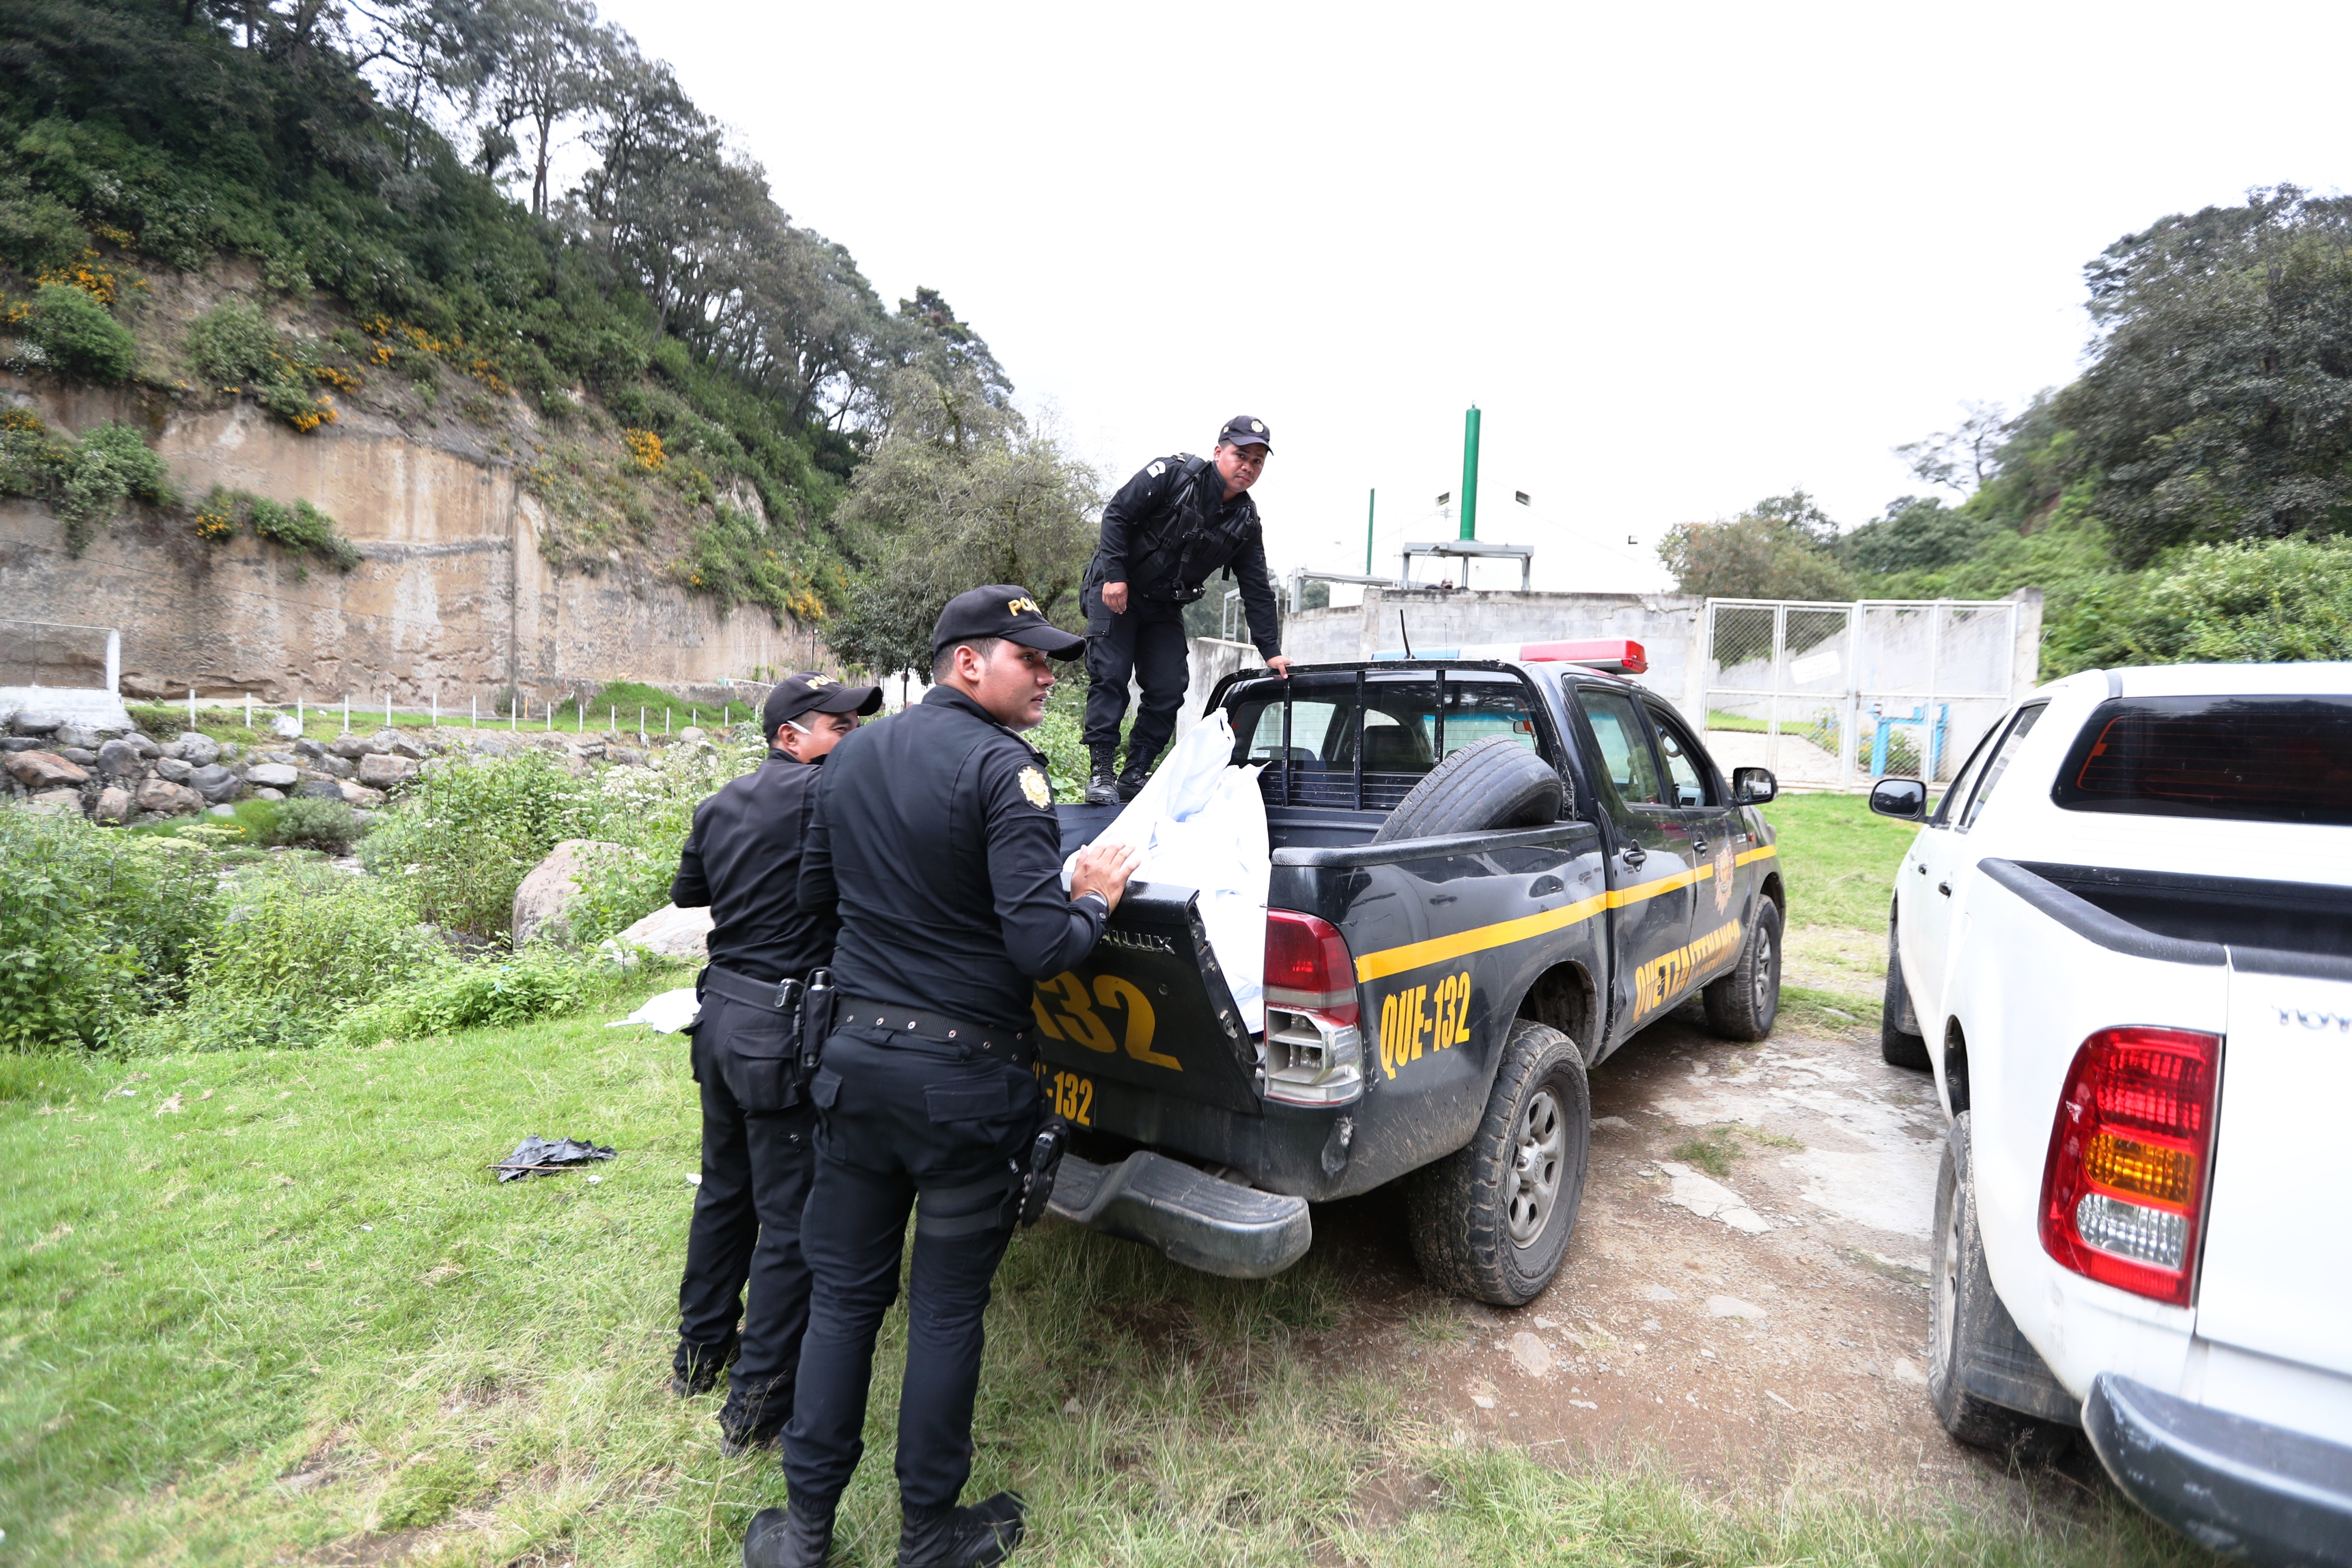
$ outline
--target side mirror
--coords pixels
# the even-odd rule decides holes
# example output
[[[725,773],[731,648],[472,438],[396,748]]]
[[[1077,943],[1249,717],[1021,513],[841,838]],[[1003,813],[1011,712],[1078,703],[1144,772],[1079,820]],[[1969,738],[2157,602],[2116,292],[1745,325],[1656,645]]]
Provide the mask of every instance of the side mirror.
[[[1755,805],[1770,802],[1777,797],[1777,780],[1769,769],[1755,766],[1746,766],[1734,769],[1732,785],[1735,805]]]
[[[1927,815],[1927,789],[1922,781],[1906,778],[1884,778],[1874,785],[1869,797],[1869,807],[1874,813],[1909,821],[1923,821]]]

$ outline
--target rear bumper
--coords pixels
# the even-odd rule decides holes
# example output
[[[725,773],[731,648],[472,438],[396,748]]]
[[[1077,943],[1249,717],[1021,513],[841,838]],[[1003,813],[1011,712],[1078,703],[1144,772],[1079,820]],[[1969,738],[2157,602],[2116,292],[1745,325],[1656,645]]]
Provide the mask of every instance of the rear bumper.
[[[1141,1243],[1192,1268],[1229,1278],[1265,1278],[1282,1272],[1304,1256],[1311,1241],[1311,1222],[1306,1200],[1223,1182],[1191,1166],[1150,1152],[1139,1152],[1110,1166],[1067,1155],[1061,1162],[1049,1207],[1057,1215],[1107,1234]]]
[[[2209,1548],[2269,1568],[2345,1568],[2352,1563],[2352,1449],[2163,1394],[2110,1372],[2096,1376],[2084,1407],[2084,1426],[2099,1458],[2119,1488],[2153,1516]]]

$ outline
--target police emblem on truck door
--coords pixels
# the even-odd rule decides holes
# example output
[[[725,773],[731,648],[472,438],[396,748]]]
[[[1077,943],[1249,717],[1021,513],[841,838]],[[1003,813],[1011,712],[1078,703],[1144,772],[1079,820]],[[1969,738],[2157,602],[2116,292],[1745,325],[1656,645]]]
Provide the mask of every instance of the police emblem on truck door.
[[[1731,837],[1726,835],[1718,839],[1712,858],[1712,874],[1714,900],[1718,916],[1728,911],[1736,891],[1736,872],[1738,860]]]

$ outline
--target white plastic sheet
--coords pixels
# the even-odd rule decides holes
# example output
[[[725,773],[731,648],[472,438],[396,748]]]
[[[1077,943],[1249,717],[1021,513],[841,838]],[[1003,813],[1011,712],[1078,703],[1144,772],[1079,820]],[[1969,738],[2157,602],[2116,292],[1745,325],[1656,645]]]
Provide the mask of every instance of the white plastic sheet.
[[[678,1032],[695,1022],[699,1013],[698,997],[692,987],[665,991],[654,996],[626,1018],[608,1023],[607,1027],[644,1025],[660,1033]]]
[[[1193,727],[1096,843],[1130,845],[1143,852],[1135,879],[1196,888],[1205,932],[1247,1029],[1254,1034],[1264,1028],[1263,973],[1270,868],[1269,832],[1256,778],[1263,767],[1233,765],[1234,737],[1227,716],[1219,710]],[[1064,883],[1068,884],[1072,862],[1065,862]]]

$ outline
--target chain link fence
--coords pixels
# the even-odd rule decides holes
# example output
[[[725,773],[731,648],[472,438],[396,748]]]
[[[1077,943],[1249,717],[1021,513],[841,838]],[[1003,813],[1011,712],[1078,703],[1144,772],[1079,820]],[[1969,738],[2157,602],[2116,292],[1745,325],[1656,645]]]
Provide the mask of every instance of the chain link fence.
[[[1763,765],[1790,788],[1855,789],[1889,774],[1947,782],[2012,699],[2021,606],[2015,601],[1867,601],[1839,603],[1710,599],[1706,615],[1705,698],[1708,745],[1721,766]]]

